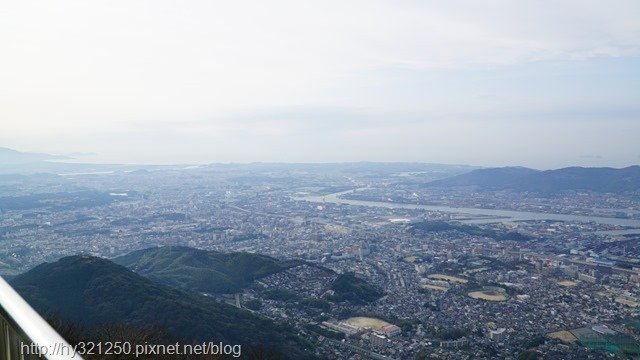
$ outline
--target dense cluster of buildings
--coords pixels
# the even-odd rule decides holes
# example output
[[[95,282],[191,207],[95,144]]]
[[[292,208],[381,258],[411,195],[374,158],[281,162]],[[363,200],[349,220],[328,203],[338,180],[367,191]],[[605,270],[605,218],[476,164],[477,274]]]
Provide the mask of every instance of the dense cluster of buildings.
[[[140,248],[162,245],[183,245],[212,250],[255,252],[283,259],[297,259],[307,263],[261,279],[241,293],[242,302],[259,299],[261,307],[250,310],[278,320],[289,322],[317,344],[317,354],[345,358],[490,358],[532,351],[548,357],[597,358],[605,351],[576,340],[559,339],[548,334],[585,328],[596,331],[606,329],[640,340],[634,327],[624,322],[637,316],[640,309],[640,273],[638,237],[620,227],[594,222],[564,222],[541,219],[513,222],[504,220],[484,221],[482,217],[432,210],[370,206],[323,201],[327,187],[363,186],[363,182],[342,176],[315,178],[307,174],[296,177],[252,178],[243,175],[187,171],[156,174],[118,174],[36,179],[21,183],[19,190],[26,194],[54,187],[67,195],[30,208],[1,210],[0,273],[10,276],[43,262],[81,252],[112,258]],[[440,204],[570,213],[614,201],[594,194],[556,201],[535,198],[515,199],[513,194],[465,196],[457,192],[424,192],[417,195],[424,203],[438,198]],[[339,273],[351,272],[384,293],[379,299],[361,304],[331,300],[330,285]],[[368,191],[345,196],[362,200],[415,201],[416,196],[367,177]],[[418,231],[414,225],[431,221],[464,224],[494,231],[476,233],[457,228],[440,231]],[[107,195],[108,200],[96,206],[87,203],[73,190],[89,188]],[[360,316],[386,323],[381,327],[354,326],[348,319]],[[481,234],[526,233],[529,241],[492,238]],[[266,298],[267,289],[293,292],[296,297]],[[616,206],[635,207],[631,200],[615,199]],[[581,215],[608,213],[602,209]],[[328,303],[306,303],[310,299],[322,300]],[[633,210],[624,217],[635,218]],[[614,352],[609,356],[624,356]]]

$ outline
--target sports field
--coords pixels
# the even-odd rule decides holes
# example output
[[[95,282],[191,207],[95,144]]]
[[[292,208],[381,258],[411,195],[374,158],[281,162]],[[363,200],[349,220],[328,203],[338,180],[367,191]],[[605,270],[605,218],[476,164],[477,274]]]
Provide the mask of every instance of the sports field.
[[[364,317],[353,317],[343,321],[353,326],[360,328],[366,328],[376,330],[382,330],[386,325],[392,325],[387,322],[376,318]]]
[[[572,343],[576,341],[577,341],[577,339],[571,332],[567,331],[558,331],[551,333],[547,334],[548,337],[559,340],[566,343]]]
[[[490,288],[488,287],[481,290],[475,291],[468,293],[468,296],[475,299],[479,299],[489,301],[496,301],[494,302],[507,301],[508,297],[503,289],[497,288]]]
[[[468,282],[468,280],[461,278],[453,276],[441,274],[432,274],[427,276],[429,277],[427,278],[438,280],[443,280],[451,283],[455,283],[464,284]]]
[[[618,303],[631,307],[639,307],[640,305],[640,303],[624,297],[618,297],[614,300]]]

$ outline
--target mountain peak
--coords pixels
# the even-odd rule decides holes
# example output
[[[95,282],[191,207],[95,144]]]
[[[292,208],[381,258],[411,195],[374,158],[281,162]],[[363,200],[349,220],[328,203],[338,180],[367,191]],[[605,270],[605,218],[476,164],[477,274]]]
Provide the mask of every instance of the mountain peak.
[[[511,190],[525,192],[532,192],[544,194],[552,194],[567,191],[589,191],[601,193],[619,193],[636,191],[640,190],[640,166],[635,165],[620,169],[604,167],[593,168],[585,167],[570,167],[552,170],[541,171],[525,168],[514,167],[481,169],[472,171],[468,173],[432,182],[426,185],[436,187],[459,187],[464,186],[475,187],[481,190]]]
[[[85,255],[76,255],[63,258],[55,262],[42,264],[23,274],[12,279],[11,285],[40,313],[53,314],[58,318],[82,324],[89,327],[99,327],[111,324],[123,324],[137,326],[158,326],[165,330],[172,341],[220,341],[245,345],[249,348],[260,346],[276,349],[287,355],[281,358],[305,358],[307,354],[303,349],[301,340],[289,329],[268,320],[194,292],[184,291],[158,284],[106,259]]]
[[[180,246],[166,246],[139,250],[114,259],[115,263],[122,265],[156,282],[179,288],[194,289],[201,292],[212,293],[230,293],[235,292],[246,286],[254,280],[286,269],[293,264],[263,255],[239,252],[235,253],[223,253]]]

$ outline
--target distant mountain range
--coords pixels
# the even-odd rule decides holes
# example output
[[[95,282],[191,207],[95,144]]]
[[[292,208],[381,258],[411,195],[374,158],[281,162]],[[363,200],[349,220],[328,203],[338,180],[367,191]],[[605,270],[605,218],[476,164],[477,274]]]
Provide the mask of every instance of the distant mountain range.
[[[143,168],[153,169],[170,168],[169,166],[153,166],[131,165],[78,163],[76,157],[81,157],[91,155],[88,153],[77,153],[66,155],[57,155],[42,153],[23,152],[4,147],[0,147],[0,176],[19,174],[43,176],[41,175],[46,174],[90,173],[112,171],[131,171]]]
[[[41,153],[36,153],[22,152],[7,148],[3,147],[0,147],[0,164],[21,164],[37,162],[59,159],[69,159],[65,156],[54,155]]]
[[[410,180],[424,182],[464,173],[479,168],[474,166],[425,163],[401,162],[368,162],[318,163],[281,163],[275,162],[265,163],[261,162],[247,163],[215,163],[196,165],[181,164],[165,165],[139,164],[135,165],[117,164],[100,164],[90,163],[86,156],[97,155],[92,153],[70,153],[66,156],[23,152],[0,146],[0,174],[40,174],[44,173],[61,174],[110,172],[118,172],[125,171],[134,175],[143,173],[147,170],[183,170],[187,168],[191,170],[198,169],[204,172],[212,171],[227,173],[231,180],[242,184],[281,183],[285,185],[306,175],[312,176],[316,174],[339,176],[356,176],[364,178],[385,176],[394,177],[401,177],[405,181]],[[50,161],[52,160],[70,160],[68,161]],[[407,176],[417,174],[421,176]]]
[[[153,281],[174,287],[207,293],[235,293],[255,280],[287,269],[292,266],[300,264],[300,262],[290,261],[285,262],[263,255],[238,252],[234,253],[222,253],[214,251],[208,251],[179,246],[167,246],[140,250],[114,259],[115,263],[122,265]]]
[[[278,358],[296,359],[310,357],[306,349],[311,346],[296,335],[294,329],[254,315],[247,311],[220,303],[209,297],[156,283],[106,259],[89,256],[70,256],[53,263],[44,263],[27,272],[12,279],[11,284],[40,314],[49,314],[87,326],[99,326],[107,324],[124,324],[141,327],[152,326],[163,328],[173,341],[221,341],[231,344],[242,344],[247,348],[262,348],[275,349]]]
[[[319,172],[323,174],[330,173],[340,177],[342,173],[355,174],[363,179],[387,176],[395,181],[428,187],[472,187],[482,190],[508,190],[546,194],[554,194],[565,191],[591,191],[601,193],[619,193],[640,191],[640,166],[632,166],[620,169],[603,167],[595,168],[573,167],[543,171],[520,167],[485,168],[481,169],[472,166],[418,163],[391,163],[353,162],[349,163],[293,164],[279,163],[223,164],[211,164],[198,167],[203,171],[214,170],[223,170],[229,172],[229,180],[241,184],[279,183],[285,186],[300,183],[302,174],[309,172],[310,176]],[[0,182],[22,181],[15,174],[37,174],[42,177],[44,173],[62,174],[69,173],[85,173],[126,171],[134,175],[145,173],[146,169],[183,169],[185,165],[161,166],[86,164],[48,161],[50,160],[71,159],[69,157],[39,153],[28,153],[0,147]]]
[[[481,169],[444,179],[434,181],[425,185],[428,187],[472,187],[482,190],[512,190],[520,192],[531,192],[545,194],[553,194],[568,191],[590,191],[600,193],[619,193],[640,191],[640,166],[632,166],[621,169],[609,168],[593,168],[571,167],[554,170],[540,171],[522,167],[512,167]]]

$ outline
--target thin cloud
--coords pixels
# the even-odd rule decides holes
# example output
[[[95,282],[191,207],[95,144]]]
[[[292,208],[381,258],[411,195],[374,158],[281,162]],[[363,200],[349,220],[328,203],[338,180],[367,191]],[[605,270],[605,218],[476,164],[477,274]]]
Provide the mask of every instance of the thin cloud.
[[[372,159],[420,160],[419,154],[428,152],[444,161],[464,163],[464,158],[452,158],[451,152],[482,155],[495,162],[529,161],[539,168],[544,160],[528,141],[553,136],[554,150],[570,159],[596,152],[617,163],[634,162],[638,142],[627,135],[636,131],[638,83],[638,57],[640,53],[640,1],[528,0],[514,2],[378,0],[296,2],[292,0],[215,2],[198,0],[177,3],[165,1],[45,2],[30,0],[6,3],[0,13],[2,53],[0,60],[0,144],[26,150],[45,150],[58,153],[97,152],[106,159],[174,160],[187,163],[196,154],[199,161],[316,159],[321,156]],[[625,130],[600,131],[604,120]],[[142,147],[154,151],[124,151]],[[563,142],[555,133],[572,140]]]

